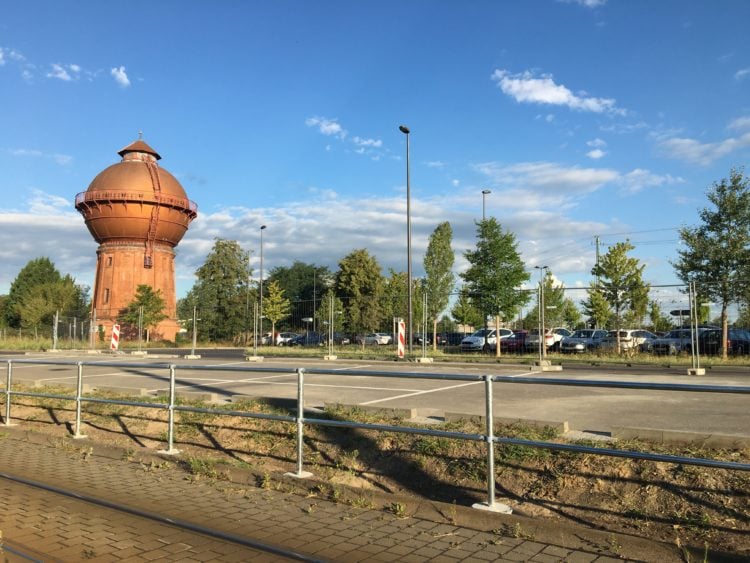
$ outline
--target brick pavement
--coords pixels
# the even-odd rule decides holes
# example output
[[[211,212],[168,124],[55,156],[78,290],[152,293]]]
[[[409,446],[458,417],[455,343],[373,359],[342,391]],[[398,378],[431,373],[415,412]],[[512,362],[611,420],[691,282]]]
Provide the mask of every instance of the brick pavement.
[[[559,541],[553,542],[523,534],[481,530],[417,517],[399,518],[389,512],[356,508],[322,499],[246,485],[189,479],[186,473],[169,463],[140,463],[97,455],[94,447],[85,442],[36,435],[6,428],[0,434],[0,471],[170,518],[301,553],[318,560],[350,562],[369,561],[446,561],[528,561],[540,563],[559,561],[604,563],[627,560],[677,561],[677,554],[660,544],[643,541],[629,554],[628,542],[587,541],[584,546],[568,540],[578,532],[562,533]],[[41,495],[26,487],[1,479],[0,484],[0,527],[6,539],[47,555],[48,561],[78,561],[85,559],[100,561],[215,561],[280,560],[280,556],[253,552],[238,544],[209,538],[191,531],[139,518],[53,493]],[[500,516],[481,514],[484,519]]]

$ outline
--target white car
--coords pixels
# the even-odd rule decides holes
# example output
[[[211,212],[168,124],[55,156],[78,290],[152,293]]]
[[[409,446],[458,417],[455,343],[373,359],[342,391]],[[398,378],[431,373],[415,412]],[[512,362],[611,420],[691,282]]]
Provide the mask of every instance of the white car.
[[[392,338],[390,334],[384,333],[370,333],[366,334],[362,340],[365,345],[385,345],[392,344]]]
[[[464,338],[461,342],[461,351],[467,352],[476,351],[483,351],[488,352],[496,349],[497,343],[497,336],[496,329],[479,329],[469,336]],[[514,334],[510,329],[499,328],[500,339],[508,338]]]
[[[606,337],[602,339],[600,347],[601,351],[617,351],[618,347],[618,338],[619,340],[619,352],[631,352],[646,351],[650,349],[651,344],[658,336],[648,331],[640,329],[621,329],[618,336],[618,330],[611,330]]]
[[[290,340],[291,340],[299,335],[293,332],[284,332],[280,333],[277,333],[276,338],[276,346],[284,346],[288,344]]]

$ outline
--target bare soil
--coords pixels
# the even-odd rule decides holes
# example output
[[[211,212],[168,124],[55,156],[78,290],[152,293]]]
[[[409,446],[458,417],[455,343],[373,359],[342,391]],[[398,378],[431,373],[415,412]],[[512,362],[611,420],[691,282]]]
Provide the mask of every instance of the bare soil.
[[[611,532],[624,533],[690,548],[692,553],[709,553],[712,561],[725,558],[750,559],[750,474],[745,472],[534,449],[521,446],[496,447],[496,500],[509,504],[517,514],[558,522],[569,522]],[[317,476],[302,492],[364,505],[388,504],[389,494],[400,498],[427,499],[462,506],[486,500],[486,452],[484,443],[397,433],[306,425],[304,469]],[[183,452],[176,461],[192,478],[229,479],[238,471],[251,472],[262,487],[289,471],[296,471],[295,425],[287,422],[177,411],[176,446]],[[166,414],[163,410],[90,403],[84,406],[83,431],[92,441],[121,448],[125,459],[141,451],[163,449],[166,441]],[[26,429],[61,437],[71,435],[75,414],[71,401],[23,397],[14,399],[12,417]],[[606,447],[749,463],[750,451],[668,447],[640,442],[619,442]],[[331,410],[314,417],[409,426],[409,422],[350,410]],[[496,434],[548,441],[563,441],[551,430],[516,425],[496,428]],[[230,409],[290,415],[279,406],[253,402],[230,405]],[[477,434],[485,431],[476,421],[441,424],[441,429]],[[696,560],[686,548],[684,560]],[[70,390],[43,390],[69,395]]]

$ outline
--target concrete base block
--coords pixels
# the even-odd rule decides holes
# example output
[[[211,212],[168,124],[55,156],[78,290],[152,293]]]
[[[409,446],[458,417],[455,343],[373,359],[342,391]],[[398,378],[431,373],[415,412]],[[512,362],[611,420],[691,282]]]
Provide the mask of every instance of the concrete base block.
[[[174,455],[178,455],[182,452],[179,449],[173,448],[169,450],[157,450],[156,454],[157,453],[163,455],[173,456]]]
[[[485,502],[486,503],[476,503],[472,505],[472,508],[487,511],[506,514],[511,514],[512,510],[509,506],[501,503],[495,503],[491,505]]]
[[[149,352],[145,351],[133,351],[129,353],[131,354],[129,355],[138,356],[147,356]]]
[[[87,349],[86,354],[90,354],[94,355],[95,354],[101,354],[101,351],[99,350],[88,350]]]
[[[687,375],[700,376],[705,375],[705,368],[689,368],[687,371]]]
[[[49,349],[44,351],[47,353],[58,354],[64,351],[57,349]]]
[[[190,354],[183,356],[183,359],[190,360],[192,360],[201,359],[201,355],[197,355]]]
[[[423,357],[419,358],[417,358],[416,361],[418,363],[433,363],[433,358]]]
[[[562,371],[563,367],[562,365],[545,365],[540,368],[542,372]]]
[[[547,360],[537,360],[533,362],[532,366],[538,367],[542,367],[551,366],[551,361]]]
[[[89,437],[87,435],[81,434],[79,435],[74,435],[71,437],[75,440],[79,440],[86,439]]]
[[[245,356],[245,361],[252,362],[263,362],[264,358],[263,356]]]
[[[337,360],[337,356],[335,355],[325,355],[323,359],[327,361],[332,361]]]
[[[189,391],[183,391],[179,390],[175,392],[175,396],[184,399],[199,401],[210,403],[215,403],[218,399],[218,394],[209,392]]]
[[[284,476],[290,477],[298,479],[305,479],[313,477],[313,474],[309,472],[305,471],[300,471],[299,473],[295,472],[290,472],[284,473]]]

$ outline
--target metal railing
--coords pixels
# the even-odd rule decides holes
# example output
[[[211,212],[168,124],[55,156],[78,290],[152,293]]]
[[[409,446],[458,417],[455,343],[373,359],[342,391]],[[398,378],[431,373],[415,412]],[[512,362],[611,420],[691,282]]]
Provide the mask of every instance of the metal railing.
[[[408,373],[362,370],[339,370],[323,369],[188,365],[141,363],[64,361],[60,360],[24,360],[6,360],[5,408],[4,425],[12,426],[11,409],[13,396],[44,398],[73,401],[77,404],[73,438],[86,438],[81,432],[82,403],[100,403],[167,410],[168,414],[167,448],[158,452],[171,455],[180,453],[174,446],[175,411],[271,420],[285,422],[296,425],[296,472],[287,474],[300,478],[312,476],[303,470],[304,464],[303,438],[305,425],[313,425],[412,434],[486,443],[487,502],[474,507],[509,513],[510,508],[495,501],[495,444],[502,444],[569,452],[743,471],[750,471],[750,463],[744,463],[634,451],[495,436],[494,427],[493,384],[547,385],[676,392],[736,394],[750,395],[750,387],[660,383],[644,383],[600,380],[544,379],[516,376],[430,373]],[[485,396],[485,434],[473,434],[419,427],[399,426],[318,418],[305,418],[305,374],[476,382],[484,382]],[[297,374],[296,416],[188,406],[176,404],[175,380],[177,370],[227,372]],[[169,372],[168,400],[164,403],[131,401],[85,396],[83,392],[83,366],[128,368],[163,369]],[[14,364],[65,365],[77,367],[75,396],[12,390]]]

